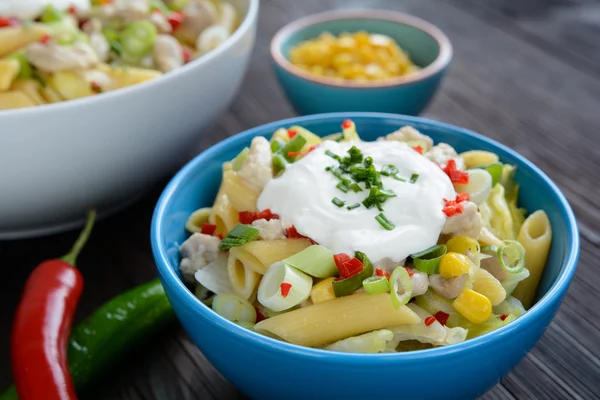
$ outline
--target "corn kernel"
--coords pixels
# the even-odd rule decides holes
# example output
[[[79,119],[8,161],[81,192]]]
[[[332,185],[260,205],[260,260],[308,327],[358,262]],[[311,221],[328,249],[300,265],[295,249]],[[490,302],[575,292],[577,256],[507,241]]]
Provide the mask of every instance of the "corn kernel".
[[[452,305],[461,315],[471,322],[478,324],[486,321],[490,318],[492,311],[492,306],[490,300],[485,296],[470,289],[464,288],[453,302]]]
[[[332,277],[323,280],[312,287],[310,296],[312,303],[315,304],[321,303],[325,301],[335,299],[335,295],[333,291],[332,281],[335,279]]]
[[[462,254],[453,252],[449,252],[443,256],[440,262],[439,268],[439,272],[442,277],[446,279],[450,279],[456,277],[461,276],[469,272],[470,265],[470,261],[468,257]]]
[[[473,254],[477,251],[478,247],[477,241],[471,237],[465,236],[457,236],[450,239],[446,244],[448,252],[453,252],[467,255],[468,250]]]

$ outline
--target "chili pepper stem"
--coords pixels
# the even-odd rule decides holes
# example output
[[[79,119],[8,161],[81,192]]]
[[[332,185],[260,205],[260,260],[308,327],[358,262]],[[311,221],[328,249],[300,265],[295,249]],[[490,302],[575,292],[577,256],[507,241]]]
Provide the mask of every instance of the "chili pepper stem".
[[[88,211],[86,223],[77,240],[74,244],[70,252],[61,258],[61,260],[66,262],[75,267],[76,260],[80,252],[91,234],[92,229],[96,216],[96,212],[94,208]]]

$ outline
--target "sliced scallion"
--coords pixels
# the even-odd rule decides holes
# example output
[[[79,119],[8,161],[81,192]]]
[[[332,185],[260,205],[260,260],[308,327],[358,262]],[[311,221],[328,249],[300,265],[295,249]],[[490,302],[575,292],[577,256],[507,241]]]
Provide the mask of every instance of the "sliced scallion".
[[[406,270],[403,266],[398,266],[393,272],[390,277],[389,284],[389,289],[391,293],[392,304],[396,309],[403,305],[408,303],[412,296],[412,282]],[[400,296],[398,293],[398,291],[400,284],[404,292]]]
[[[238,247],[243,245],[251,241],[257,237],[260,230],[250,225],[241,224],[237,224],[234,228],[230,230],[226,236],[221,242],[219,246],[220,250],[228,250],[234,247]]]
[[[525,266],[525,257],[526,251],[523,245],[517,241],[511,240],[505,240],[504,245],[499,247],[497,254],[500,266],[509,273],[520,273]]]
[[[228,294],[218,294],[213,298],[212,307],[215,312],[225,318],[231,321],[246,323],[255,323],[257,316],[255,308],[246,300],[235,295],[226,293]]]
[[[337,188],[345,193],[347,193],[350,189],[350,188],[345,182],[341,182],[335,187]]]
[[[441,259],[447,252],[447,247],[444,245],[435,245],[421,252],[410,255],[413,259],[413,266],[418,270],[425,273],[430,274],[434,274],[438,273],[439,266]]]
[[[276,262],[268,268],[260,283],[257,294],[258,301],[264,306],[276,312],[283,311],[293,307],[303,302],[309,297],[313,281],[311,277],[303,272],[283,262]]]
[[[395,226],[392,222],[387,219],[383,213],[379,213],[375,218],[384,229],[388,230],[392,230],[396,227]]]
[[[329,150],[326,150],[325,153],[328,156],[340,162],[342,162],[341,158],[340,157]]]
[[[361,206],[360,205],[359,203],[355,203],[351,205],[346,207],[348,210],[352,210]]]
[[[338,272],[333,256],[334,254],[331,250],[319,245],[311,245],[303,250],[283,260],[284,263],[317,278],[326,278],[335,276]]]
[[[416,183],[419,177],[419,176],[420,175],[415,173],[411,175],[409,182],[413,184]]]
[[[345,203],[345,202],[337,197],[335,197],[332,199],[332,203],[338,207],[343,207]]]
[[[299,152],[303,148],[307,141],[302,135],[296,135],[288,142],[278,151],[287,161],[292,161],[293,157],[289,157],[289,153],[294,153]]]
[[[284,157],[280,154],[274,154],[272,160],[275,173],[277,173],[286,169],[288,163],[287,162]]]
[[[382,276],[371,276],[362,281],[363,286],[368,294],[378,294],[383,293],[389,291],[389,283],[386,277]]]

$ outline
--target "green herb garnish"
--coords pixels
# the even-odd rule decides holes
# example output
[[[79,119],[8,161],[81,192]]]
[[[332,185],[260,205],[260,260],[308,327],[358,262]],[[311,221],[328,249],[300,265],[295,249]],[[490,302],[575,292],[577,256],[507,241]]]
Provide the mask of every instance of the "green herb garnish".
[[[332,199],[332,203],[338,207],[340,207],[340,208],[344,206],[345,202],[337,197],[335,197]]]
[[[392,230],[396,227],[395,226],[392,222],[387,219],[383,213],[379,213],[375,218],[380,224],[384,229],[388,230]]]

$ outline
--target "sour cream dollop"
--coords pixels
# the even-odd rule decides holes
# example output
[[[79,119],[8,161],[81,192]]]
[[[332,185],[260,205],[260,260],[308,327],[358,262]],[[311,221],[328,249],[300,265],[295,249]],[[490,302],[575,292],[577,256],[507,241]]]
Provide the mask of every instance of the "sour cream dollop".
[[[51,4],[60,10],[64,10],[71,6],[75,6],[78,10],[85,11],[89,10],[91,6],[90,0],[0,0],[0,16],[7,17],[14,17],[23,20],[29,20],[37,18],[42,12],[44,8],[47,4]]]
[[[290,165],[282,175],[269,181],[258,199],[258,209],[268,209],[279,215],[285,228],[294,225],[299,233],[309,237],[336,253],[352,254],[356,251],[363,251],[373,263],[386,258],[399,262],[411,255],[436,244],[446,219],[442,209],[444,205],[443,199],[454,199],[456,194],[450,179],[437,165],[421,155],[404,143],[393,141],[367,142],[343,142],[325,141],[316,149],[300,160]],[[396,227],[392,230],[385,230],[375,218],[381,212],[375,207],[368,209],[361,203],[369,194],[368,190],[344,193],[335,186],[340,182],[326,167],[340,165],[337,161],[324,153],[328,150],[344,158],[352,146],[359,148],[365,157],[373,157],[373,164],[379,172],[382,166],[392,164],[399,170],[398,176],[408,179],[415,173],[420,175],[414,184],[382,176],[383,187],[394,192],[396,197],[388,198],[383,205],[383,213]],[[334,197],[344,200],[346,204],[340,208],[331,202]],[[350,210],[345,207],[359,202],[360,207]]]

